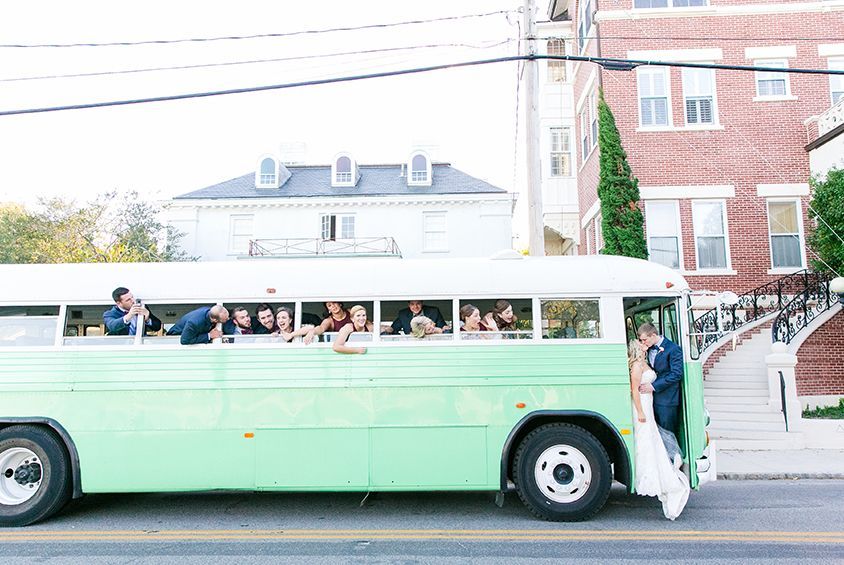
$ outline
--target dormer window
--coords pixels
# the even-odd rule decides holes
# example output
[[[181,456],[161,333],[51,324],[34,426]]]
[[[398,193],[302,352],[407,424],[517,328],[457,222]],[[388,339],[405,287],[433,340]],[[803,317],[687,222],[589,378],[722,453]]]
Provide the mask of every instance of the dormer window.
[[[335,159],[332,165],[332,186],[337,187],[351,187],[355,186],[359,176],[356,164],[350,155],[346,154],[340,154]]]
[[[259,159],[255,177],[255,184],[256,188],[277,188],[280,186],[279,179],[279,165],[277,160],[271,156],[264,156]]]
[[[410,160],[408,168],[408,185],[413,186],[431,186],[432,180],[432,176],[431,163],[430,159],[426,153],[420,151],[412,154]]]

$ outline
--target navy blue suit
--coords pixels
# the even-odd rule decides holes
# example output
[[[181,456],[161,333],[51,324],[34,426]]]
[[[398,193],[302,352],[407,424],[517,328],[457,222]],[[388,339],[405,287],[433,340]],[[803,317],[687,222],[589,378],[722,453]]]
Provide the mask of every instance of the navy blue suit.
[[[657,346],[657,352],[653,362],[653,368],[657,376],[653,384],[654,389],[653,398],[655,417],[658,424],[665,429],[670,431],[676,435],[677,431],[677,423],[680,400],[680,387],[684,373],[682,350],[678,345],[664,337],[662,343]]]
[[[201,307],[186,314],[172,327],[168,330],[167,335],[180,335],[180,341],[181,345],[208,343],[211,341],[209,334],[216,324],[210,320],[209,314],[211,307]]]
[[[103,313],[103,318],[107,335],[130,335],[130,324],[124,323],[124,317],[127,312],[122,310],[115,305],[110,309]],[[161,321],[150,312],[149,318],[146,322],[144,330],[157,331],[161,330]]]
[[[397,317],[392,324],[392,330],[394,334],[398,334],[403,330],[405,334],[410,335],[411,331],[410,321],[418,315],[412,313],[409,308],[404,308],[398,311]],[[437,307],[433,306],[423,306],[419,315],[428,317],[433,321],[435,326],[439,328],[444,328],[446,324],[440,311]]]

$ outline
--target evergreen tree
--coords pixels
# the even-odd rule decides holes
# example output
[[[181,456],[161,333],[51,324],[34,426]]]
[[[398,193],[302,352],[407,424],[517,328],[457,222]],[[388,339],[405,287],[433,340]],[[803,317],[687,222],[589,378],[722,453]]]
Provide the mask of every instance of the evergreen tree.
[[[639,199],[638,180],[633,176],[624,151],[614,117],[601,91],[598,104],[599,122],[598,142],[600,153],[600,174],[598,188],[598,196],[600,200],[604,246],[601,252],[605,254],[626,256],[647,259],[648,254],[643,227],[644,221],[642,212],[638,206]]]
[[[817,271],[838,273],[844,275],[844,213],[844,169],[831,169],[824,179],[816,178],[810,181],[812,188],[813,195],[808,213],[809,217],[815,220],[807,239],[808,246],[823,260],[812,259],[812,267]]]

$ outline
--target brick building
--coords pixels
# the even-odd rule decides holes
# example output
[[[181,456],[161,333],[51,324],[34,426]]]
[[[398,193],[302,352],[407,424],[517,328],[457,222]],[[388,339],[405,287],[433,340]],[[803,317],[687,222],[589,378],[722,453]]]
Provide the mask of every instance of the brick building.
[[[574,105],[575,149],[573,168],[576,172],[581,232],[578,247],[579,254],[597,253],[602,247],[601,220],[597,189],[599,167],[597,101],[600,88],[614,114],[633,173],[638,178],[650,259],[678,269],[695,289],[741,293],[807,267],[813,256],[805,244],[809,195],[810,162],[807,150],[807,124],[844,97],[844,76],[644,66],[628,71],[611,71],[589,62],[570,63]],[[670,62],[708,63],[768,67],[844,69],[844,4],[844,0],[807,1],[784,0],[750,3],[744,0],[551,0],[548,13],[550,21],[569,22],[561,30],[573,29],[568,54],[575,55]]]

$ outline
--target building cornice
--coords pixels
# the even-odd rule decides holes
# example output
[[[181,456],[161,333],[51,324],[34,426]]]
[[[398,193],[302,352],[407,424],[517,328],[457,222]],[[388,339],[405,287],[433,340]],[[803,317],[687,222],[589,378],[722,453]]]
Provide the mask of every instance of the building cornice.
[[[820,13],[844,11],[844,0],[827,0],[819,2],[787,3],[779,4],[767,3],[703,6],[697,7],[615,10],[597,11],[593,19],[597,22],[627,20],[677,18],[737,16]]]
[[[493,193],[445,195],[420,195],[410,198],[406,196],[349,198],[350,197],[324,197],[288,198],[281,199],[275,198],[263,198],[197,199],[174,200],[170,202],[170,209],[201,208],[248,208],[252,209],[267,208],[276,208],[343,207],[420,205],[445,204],[512,203],[516,197],[516,193]]]

